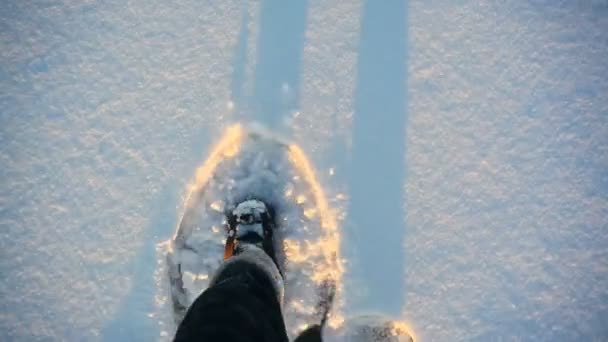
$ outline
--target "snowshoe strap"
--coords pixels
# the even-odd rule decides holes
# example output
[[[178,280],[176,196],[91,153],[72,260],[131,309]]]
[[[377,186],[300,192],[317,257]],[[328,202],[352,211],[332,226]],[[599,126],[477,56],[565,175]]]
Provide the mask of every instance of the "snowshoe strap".
[[[236,236],[236,229],[232,228],[229,228],[228,232],[228,236],[226,241],[224,253],[224,260],[228,259],[234,255],[235,248],[236,242],[235,244]]]

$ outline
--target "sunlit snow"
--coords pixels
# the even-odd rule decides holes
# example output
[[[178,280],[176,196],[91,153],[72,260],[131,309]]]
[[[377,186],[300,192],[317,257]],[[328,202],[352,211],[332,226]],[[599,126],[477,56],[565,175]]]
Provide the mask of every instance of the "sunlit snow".
[[[279,195],[304,208],[312,222],[331,209],[344,269],[339,309],[354,327],[375,313],[397,320],[385,329],[412,331],[422,341],[554,340],[608,340],[608,0],[553,1],[395,0],[340,1],[224,0],[0,1],[0,339],[4,341],[52,340],[133,341],[170,340],[174,333],[166,267],[167,249],[192,193],[216,165],[205,163],[230,125],[258,122],[293,145],[292,158],[307,165],[290,183],[304,182],[313,175],[324,202],[296,186],[280,189]],[[210,226],[192,225],[193,231],[216,235],[213,246],[222,246],[222,222]],[[289,238],[284,243],[304,263],[305,242]],[[192,284],[204,284],[213,274],[191,272],[185,279]],[[210,201],[203,210],[220,214],[226,203]],[[306,302],[287,301],[296,311],[307,312]],[[201,256],[185,252],[182,257],[196,264]],[[315,225],[303,225],[302,234],[314,234]]]

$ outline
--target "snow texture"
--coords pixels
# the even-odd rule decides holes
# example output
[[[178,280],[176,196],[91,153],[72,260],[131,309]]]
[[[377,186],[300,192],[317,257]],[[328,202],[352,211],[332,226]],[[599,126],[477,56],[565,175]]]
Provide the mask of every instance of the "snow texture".
[[[262,216],[269,212],[264,203],[258,200],[247,200],[241,203],[231,212],[235,217],[240,218],[244,215],[249,215],[245,222],[240,220],[236,228],[236,237],[242,237],[252,232],[263,238],[264,234],[264,231],[262,223]]]
[[[167,303],[164,241],[170,239],[184,209],[193,174],[222,133],[233,122],[259,121],[299,145],[310,159],[331,206],[336,212],[345,267],[342,311],[347,316],[373,311],[407,322],[419,340],[437,341],[536,340],[608,340],[608,129],[608,2],[604,0],[545,1],[541,0],[411,0],[363,1],[311,0],[291,1],[187,0],[172,2],[154,0],[104,1],[0,1],[0,338],[6,341],[39,340],[146,341],[171,339],[170,313],[157,310]]]

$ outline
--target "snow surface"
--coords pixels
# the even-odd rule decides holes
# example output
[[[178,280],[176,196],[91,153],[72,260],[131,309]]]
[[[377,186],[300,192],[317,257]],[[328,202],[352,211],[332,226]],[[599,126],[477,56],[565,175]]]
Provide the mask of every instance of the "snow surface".
[[[161,253],[155,249],[172,235],[195,171],[225,127],[236,121],[259,121],[298,143],[311,159],[332,206],[338,210],[346,268],[344,291],[346,313],[376,311],[407,321],[419,340],[604,340],[608,338],[608,68],[608,0],[542,1],[419,0],[359,1],[235,1],[23,1],[9,0],[0,2],[0,330],[2,340],[166,340],[172,336],[158,315]]]

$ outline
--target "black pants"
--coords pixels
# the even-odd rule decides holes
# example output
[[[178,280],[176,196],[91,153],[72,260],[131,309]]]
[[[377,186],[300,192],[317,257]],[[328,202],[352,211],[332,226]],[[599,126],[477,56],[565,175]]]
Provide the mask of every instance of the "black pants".
[[[203,292],[195,301],[188,310],[175,335],[175,341],[213,341],[246,342],[262,341],[275,342],[287,342],[288,340],[279,302],[272,281],[266,273],[256,265],[243,259],[229,264],[217,275],[213,285]]]

